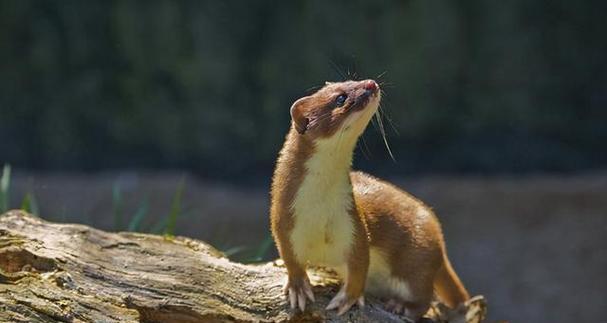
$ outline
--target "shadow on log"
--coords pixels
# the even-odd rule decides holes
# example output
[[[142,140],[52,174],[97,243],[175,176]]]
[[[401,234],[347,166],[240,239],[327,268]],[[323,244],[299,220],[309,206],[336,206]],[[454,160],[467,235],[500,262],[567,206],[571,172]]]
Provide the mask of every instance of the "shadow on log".
[[[324,308],[339,286],[333,273],[319,268],[309,270],[317,300],[304,314],[295,314],[290,311],[281,289],[287,274],[279,261],[256,265],[245,265],[229,261],[223,254],[202,242],[182,237],[171,238],[139,233],[108,233],[82,225],[50,223],[21,211],[10,211],[0,217],[0,322],[294,322],[404,322],[403,318],[384,311],[380,302],[371,298],[363,309],[355,308],[339,318],[334,311],[325,312]],[[482,297],[475,297],[465,306],[453,311],[436,302],[427,315],[433,322],[482,322],[487,308]]]

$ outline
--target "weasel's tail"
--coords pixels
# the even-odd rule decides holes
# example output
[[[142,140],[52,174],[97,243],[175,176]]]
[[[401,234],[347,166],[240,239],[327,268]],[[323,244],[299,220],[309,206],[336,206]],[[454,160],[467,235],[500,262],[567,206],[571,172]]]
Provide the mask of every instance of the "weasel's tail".
[[[461,303],[465,302],[470,298],[469,294],[463,285],[461,281],[453,269],[448,259],[445,251],[443,251],[443,263],[436,275],[434,282],[434,287],[440,299],[451,308],[456,308]]]

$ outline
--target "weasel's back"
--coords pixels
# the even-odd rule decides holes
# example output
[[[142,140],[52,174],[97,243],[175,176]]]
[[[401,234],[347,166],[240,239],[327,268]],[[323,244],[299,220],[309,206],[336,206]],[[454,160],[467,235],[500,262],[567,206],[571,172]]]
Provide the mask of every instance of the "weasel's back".
[[[422,202],[408,193],[389,183],[362,172],[351,172],[350,176],[352,183],[355,202],[359,210],[363,210],[365,221],[369,230],[372,245],[382,245],[386,243],[404,243],[411,242],[418,246],[423,246],[427,248],[442,248],[443,243],[440,225],[432,210]],[[394,228],[394,230],[385,230],[388,228]]]

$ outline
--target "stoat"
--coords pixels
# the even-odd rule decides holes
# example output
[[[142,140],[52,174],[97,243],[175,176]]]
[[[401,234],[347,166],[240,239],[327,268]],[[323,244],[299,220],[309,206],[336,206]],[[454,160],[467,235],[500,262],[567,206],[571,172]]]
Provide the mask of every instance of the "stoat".
[[[290,109],[292,124],[278,158],[271,190],[271,228],[279,253],[289,273],[285,292],[292,308],[304,311],[307,299],[314,302],[314,295],[306,271],[306,265],[318,265],[332,268],[339,273],[344,282],[343,286],[327,306],[327,310],[337,309],[340,316],[355,304],[364,306],[364,293],[369,293],[385,300],[387,309],[417,320],[427,311],[435,291],[448,306],[455,307],[468,299],[469,295],[448,260],[440,224],[431,209],[409,194],[388,183],[364,173],[351,171],[352,156],[357,140],[378,108],[381,94],[378,84],[372,80],[329,83],[315,93],[297,100]]]

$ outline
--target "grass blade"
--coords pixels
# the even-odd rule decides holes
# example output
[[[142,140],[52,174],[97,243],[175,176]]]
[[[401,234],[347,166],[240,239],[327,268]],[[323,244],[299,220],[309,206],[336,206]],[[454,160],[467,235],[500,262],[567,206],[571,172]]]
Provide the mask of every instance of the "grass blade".
[[[221,251],[227,257],[231,257],[242,252],[247,250],[247,247],[243,246],[236,246]]]
[[[168,222],[168,217],[164,217],[166,218],[163,218],[155,224],[152,227],[149,231],[151,233],[156,234],[160,234],[164,232]]]
[[[185,185],[185,179],[186,178],[182,177],[179,183],[176,191],[173,197],[171,209],[169,214],[167,218],[166,225],[164,232],[165,235],[174,236],[177,220],[177,219],[182,212],[182,198]]]
[[[122,200],[121,187],[118,182],[114,182],[112,189],[112,205],[114,224],[114,230],[119,231],[122,227],[122,211],[121,213],[122,205]]]
[[[37,202],[35,197],[33,193],[28,192],[24,197],[24,198],[21,204],[21,209],[31,214],[33,214],[39,216],[39,211]]]
[[[9,207],[9,192],[10,186],[11,168],[10,164],[4,164],[2,175],[0,179],[0,212],[4,212],[8,211]]]
[[[147,197],[146,197],[139,207],[135,214],[132,218],[128,225],[128,231],[133,231],[131,232],[138,231],[140,228],[140,224],[147,214],[149,205]]]
[[[265,256],[270,248],[271,248],[273,244],[273,240],[271,236],[267,236],[258,247],[255,251],[255,253],[252,259],[251,258],[251,262],[258,262],[263,261]]]

